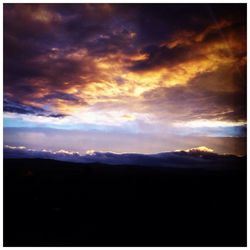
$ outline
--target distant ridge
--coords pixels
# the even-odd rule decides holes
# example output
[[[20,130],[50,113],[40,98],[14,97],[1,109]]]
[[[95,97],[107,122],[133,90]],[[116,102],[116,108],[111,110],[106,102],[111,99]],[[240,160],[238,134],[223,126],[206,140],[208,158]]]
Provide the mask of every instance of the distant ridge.
[[[20,147],[6,146],[4,148],[4,158],[30,158],[49,159],[72,162],[85,163],[97,163],[113,165],[131,165],[148,166],[177,167],[203,167],[216,168],[223,165],[228,166],[230,164],[244,159],[244,157],[226,154],[222,155],[213,152],[213,150],[203,146],[186,150],[182,150],[171,152],[163,152],[155,154],[149,154],[129,153],[119,154],[111,152],[99,152],[91,151],[81,156],[78,152],[71,152],[64,150],[60,150],[55,152],[44,150],[36,150],[28,149],[23,146]]]

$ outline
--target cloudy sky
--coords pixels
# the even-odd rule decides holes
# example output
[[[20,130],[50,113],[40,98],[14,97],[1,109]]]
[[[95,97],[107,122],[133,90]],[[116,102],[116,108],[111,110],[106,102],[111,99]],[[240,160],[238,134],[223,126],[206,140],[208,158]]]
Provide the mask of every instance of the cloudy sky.
[[[39,150],[73,150],[83,153],[89,150],[100,151],[154,153],[203,146],[209,147],[220,153],[246,154],[246,4],[65,4],[4,4],[4,144],[11,146],[23,146]]]

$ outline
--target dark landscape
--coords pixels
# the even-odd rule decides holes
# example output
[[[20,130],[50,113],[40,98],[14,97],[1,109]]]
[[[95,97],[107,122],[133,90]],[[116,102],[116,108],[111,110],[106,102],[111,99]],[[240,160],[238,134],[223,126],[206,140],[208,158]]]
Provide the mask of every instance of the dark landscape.
[[[176,169],[170,167],[119,165],[113,165],[93,163],[85,164],[43,159],[4,159],[4,246],[246,246],[246,157],[236,157],[228,162],[217,160],[217,169],[213,161],[213,168],[185,167]]]

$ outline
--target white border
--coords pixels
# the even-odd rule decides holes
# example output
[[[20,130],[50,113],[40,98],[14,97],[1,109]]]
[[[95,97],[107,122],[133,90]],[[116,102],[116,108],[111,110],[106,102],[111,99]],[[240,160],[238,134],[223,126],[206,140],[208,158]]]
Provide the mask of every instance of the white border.
[[[217,3],[247,3],[247,0],[243,1],[228,0],[220,1],[216,0],[210,1],[204,1],[196,0],[190,1],[186,0],[174,1],[159,0],[155,1],[131,0],[128,1],[124,0],[123,1],[117,0],[103,0],[85,1],[87,0],[70,1],[60,0],[62,1],[54,0],[45,0],[41,1],[29,0],[24,1],[10,0],[7,1],[3,0],[2,5],[0,11],[0,19],[2,23],[0,27],[1,38],[0,41],[0,46],[2,53],[0,61],[1,68],[0,75],[1,82],[0,87],[0,96],[1,120],[0,125],[1,123],[0,137],[2,141],[0,144],[1,167],[1,171],[2,175],[0,179],[0,191],[1,195],[0,204],[0,214],[1,212],[0,221],[0,247],[3,248],[3,4],[6,3],[72,3],[70,4],[77,3],[167,3],[165,4],[172,3],[210,3],[208,4]],[[124,247],[121,249],[155,249],[153,248],[160,249],[181,249],[182,247]],[[247,47],[249,47],[249,17],[247,14]],[[72,247],[38,247],[41,249],[53,249],[58,248],[67,249]],[[84,249],[99,249],[99,247],[84,247]],[[249,108],[250,105],[247,105],[247,116],[248,118],[250,113]],[[221,249],[221,247],[205,247],[208,249]],[[118,247],[101,247],[107,249],[118,249]],[[247,74],[249,77],[249,66],[247,63]],[[250,91],[247,87],[247,97],[249,97]],[[250,234],[248,229],[247,232],[247,239],[249,239]],[[230,249],[242,249],[239,247],[230,247]],[[247,147],[247,155],[249,155],[250,151],[249,147]],[[247,206],[249,209],[249,199],[247,199]],[[249,184],[246,192],[249,194]],[[249,215],[246,223],[249,225]],[[17,249],[14,247],[8,247],[8,249]],[[27,249],[35,249],[35,247],[30,247]],[[195,247],[195,249],[199,249],[203,247]],[[249,181],[249,170],[247,176]],[[247,50],[247,59],[249,54]],[[247,146],[249,141],[247,137]],[[194,248],[192,247],[184,247],[187,248]],[[249,165],[248,161],[247,168]],[[249,198],[249,196],[246,197]]]
[[[1,124],[0,137],[2,141],[0,144],[0,150],[1,162],[0,166],[1,170],[0,172],[2,175],[0,179],[0,192],[1,196],[0,203],[0,209],[1,217],[0,215],[1,220],[0,221],[0,225],[3,225],[3,5],[2,8],[0,10],[0,19],[2,23],[0,27],[1,38],[0,41],[0,47],[2,55],[1,55],[0,59],[0,63],[1,67],[0,74],[1,83],[0,84],[0,106],[1,110],[0,115],[1,113],[0,124]],[[1,248],[3,245],[3,226],[1,226],[0,229],[0,240]]]
[[[78,3],[82,4],[85,3],[163,3],[167,4],[172,3],[179,3],[177,4],[186,3],[206,3],[210,4],[217,3],[247,3],[247,0],[242,0],[244,1],[238,0],[240,1],[234,0],[223,0],[219,1],[215,0],[210,1],[208,0],[204,1],[198,0],[190,0],[192,1],[186,0],[182,0],[178,1],[168,0],[169,1],[163,0],[158,0],[154,1],[150,0],[123,0],[125,1],[117,0],[87,0],[89,1],[83,0],[66,1],[64,0],[44,0],[40,1],[28,0],[23,1],[13,0],[9,0],[7,1],[3,0],[3,3],[20,3],[18,4],[25,3],[71,3],[69,4]]]

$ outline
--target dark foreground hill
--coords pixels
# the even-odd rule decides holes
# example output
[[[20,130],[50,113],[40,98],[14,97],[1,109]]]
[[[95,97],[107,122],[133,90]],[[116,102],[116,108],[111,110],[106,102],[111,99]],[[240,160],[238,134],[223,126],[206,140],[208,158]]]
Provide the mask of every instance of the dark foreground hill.
[[[246,246],[246,158],[235,160],[228,168],[194,168],[177,168],[130,166],[114,166],[99,164],[81,164],[41,159],[10,159],[4,160],[4,246],[11,246]]]

